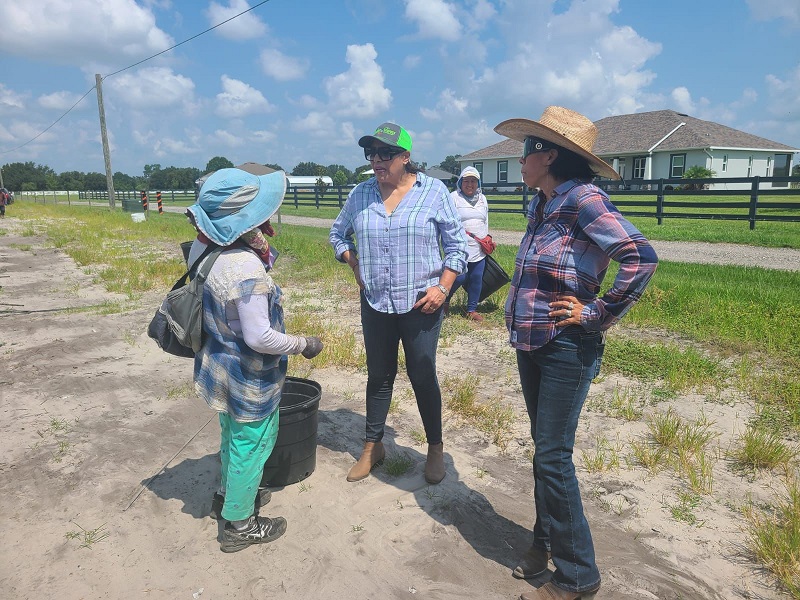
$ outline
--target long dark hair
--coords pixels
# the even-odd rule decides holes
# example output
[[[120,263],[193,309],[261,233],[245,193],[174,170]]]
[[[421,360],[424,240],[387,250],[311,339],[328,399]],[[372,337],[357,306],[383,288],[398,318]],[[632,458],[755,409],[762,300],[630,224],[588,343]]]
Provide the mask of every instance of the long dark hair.
[[[422,168],[419,165],[409,158],[409,162],[405,163],[405,170],[407,173],[416,174],[420,172],[424,172]]]
[[[597,175],[585,158],[569,150],[556,145],[551,146],[559,152],[556,158],[549,166],[549,171],[556,179],[563,180],[577,179],[587,182],[591,182]]]

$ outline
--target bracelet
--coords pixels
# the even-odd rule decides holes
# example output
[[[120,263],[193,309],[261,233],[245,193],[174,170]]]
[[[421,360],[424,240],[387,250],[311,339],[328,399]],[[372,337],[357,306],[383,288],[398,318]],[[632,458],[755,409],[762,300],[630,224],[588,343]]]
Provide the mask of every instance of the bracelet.
[[[445,286],[440,283],[438,284],[436,284],[436,286],[445,296],[449,295],[449,290]]]

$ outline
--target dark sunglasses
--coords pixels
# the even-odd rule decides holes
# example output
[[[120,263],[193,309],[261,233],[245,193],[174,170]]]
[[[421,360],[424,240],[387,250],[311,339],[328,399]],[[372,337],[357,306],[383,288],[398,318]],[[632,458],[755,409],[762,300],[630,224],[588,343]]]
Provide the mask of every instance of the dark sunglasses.
[[[524,158],[531,154],[550,150],[553,147],[547,146],[546,142],[538,138],[532,137],[528,136],[530,137],[526,137],[524,144],[523,154],[522,158]]]
[[[401,148],[386,146],[385,147],[375,148],[364,148],[364,155],[367,161],[372,161],[378,159],[382,161],[387,161],[406,151]]]

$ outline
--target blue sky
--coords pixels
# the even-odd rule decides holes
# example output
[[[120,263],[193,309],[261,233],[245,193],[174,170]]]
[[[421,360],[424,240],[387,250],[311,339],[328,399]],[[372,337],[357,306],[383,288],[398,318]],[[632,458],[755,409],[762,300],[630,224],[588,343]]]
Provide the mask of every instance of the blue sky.
[[[104,76],[103,91],[114,170],[137,176],[146,164],[202,168],[217,154],[238,162],[278,163],[289,171],[302,160],[354,168],[366,162],[356,140],[384,121],[398,122],[412,133],[414,159],[433,165],[452,154],[465,154],[501,140],[492,128],[503,119],[518,117],[537,119],[548,104],[574,108],[594,120],[617,114],[672,109],[800,148],[800,3],[796,0],[346,0],[272,0],[220,27],[136,67],[126,68],[257,4],[261,0],[5,0],[0,5],[0,164],[30,160],[56,170],[104,171],[96,95],[94,91],[37,140],[15,150],[46,129],[95,84],[95,72]]]

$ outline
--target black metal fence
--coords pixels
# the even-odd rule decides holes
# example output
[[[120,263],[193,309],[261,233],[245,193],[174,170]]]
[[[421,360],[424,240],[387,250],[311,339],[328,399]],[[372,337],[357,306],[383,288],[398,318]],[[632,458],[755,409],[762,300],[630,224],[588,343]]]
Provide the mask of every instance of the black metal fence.
[[[748,221],[752,230],[758,221],[789,222],[800,222],[800,177],[754,177],[750,178],[669,179],[637,180],[633,182],[600,180],[595,183],[608,193],[613,203],[627,216],[655,218],[660,225],[666,219],[707,219]],[[323,208],[341,208],[353,186],[288,186],[283,206]],[[492,213],[525,213],[535,192],[520,183],[505,183],[505,188],[484,188]],[[158,194],[165,204],[195,202],[195,190],[165,190],[147,192],[151,209]],[[80,192],[26,192],[22,194],[43,195],[42,200],[46,202],[45,194],[58,194],[75,197],[80,201],[108,205],[108,194],[104,191]],[[121,191],[115,191],[115,197],[125,210],[142,209],[142,191]],[[739,189],[717,189],[727,183]],[[721,201],[720,197],[729,197],[730,201]],[[712,184],[716,189],[702,189]]]

